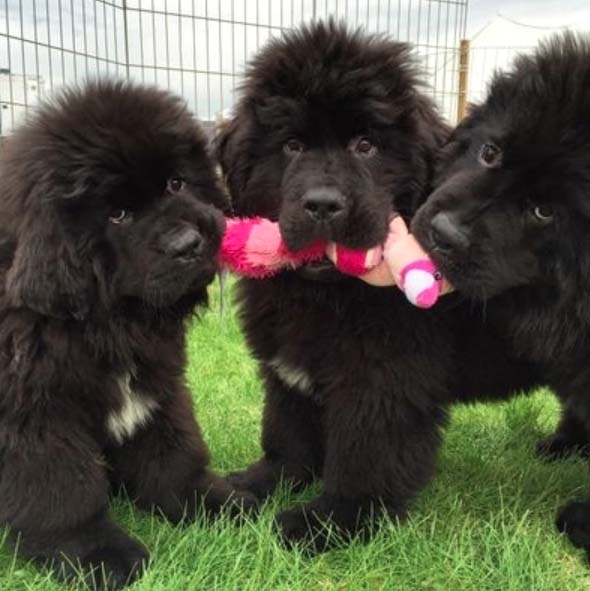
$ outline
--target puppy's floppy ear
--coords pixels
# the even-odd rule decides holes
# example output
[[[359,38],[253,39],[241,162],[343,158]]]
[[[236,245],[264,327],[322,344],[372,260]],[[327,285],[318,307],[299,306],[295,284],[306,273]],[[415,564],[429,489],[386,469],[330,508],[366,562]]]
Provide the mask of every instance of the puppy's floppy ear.
[[[244,192],[252,171],[253,161],[251,150],[254,128],[254,114],[243,104],[232,120],[221,122],[213,143],[214,154],[221,166],[223,175],[234,204],[238,202],[240,194]]]
[[[38,211],[22,220],[17,235],[17,243],[12,262],[6,278],[6,293],[12,305],[26,307],[46,315],[62,318],[84,319],[89,311],[91,276],[88,262],[84,266],[76,249],[76,244],[67,237],[55,211]]]

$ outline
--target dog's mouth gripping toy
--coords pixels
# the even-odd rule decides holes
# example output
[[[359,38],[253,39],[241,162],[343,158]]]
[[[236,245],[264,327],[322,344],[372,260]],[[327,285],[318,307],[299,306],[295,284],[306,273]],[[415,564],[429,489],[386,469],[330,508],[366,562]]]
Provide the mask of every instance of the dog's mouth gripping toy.
[[[267,278],[289,269],[295,269],[309,263],[324,264],[328,258],[339,271],[347,275],[359,277],[375,285],[397,285],[412,304],[422,308],[429,308],[435,304],[439,296],[451,290],[450,286],[444,279],[432,261],[409,232],[402,218],[398,216],[392,219],[389,233],[384,245],[365,250],[350,249],[332,242],[317,241],[296,252],[289,250],[281,236],[278,223],[262,218],[226,219],[226,226],[219,257],[222,266],[239,275],[252,278]]]

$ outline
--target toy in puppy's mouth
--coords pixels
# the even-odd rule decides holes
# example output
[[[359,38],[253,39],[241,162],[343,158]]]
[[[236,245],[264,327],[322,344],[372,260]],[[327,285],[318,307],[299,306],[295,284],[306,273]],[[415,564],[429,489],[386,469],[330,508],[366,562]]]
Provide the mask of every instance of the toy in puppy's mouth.
[[[450,291],[450,286],[444,280],[436,267],[409,233],[402,218],[398,216],[391,221],[389,234],[384,245],[365,250],[350,249],[338,244],[318,241],[297,251],[291,251],[282,239],[278,223],[262,218],[228,219],[219,257],[220,264],[229,270],[245,277],[256,278],[267,278],[286,270],[296,270],[303,278],[321,281],[336,281],[344,275],[355,276],[375,285],[396,285],[403,291],[410,302],[419,307],[428,308],[435,304],[440,294]]]

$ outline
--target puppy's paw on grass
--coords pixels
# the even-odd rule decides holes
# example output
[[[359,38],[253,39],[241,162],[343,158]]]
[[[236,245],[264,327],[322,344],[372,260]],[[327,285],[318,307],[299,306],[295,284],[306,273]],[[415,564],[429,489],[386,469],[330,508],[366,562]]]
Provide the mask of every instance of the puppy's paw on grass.
[[[536,455],[540,458],[546,461],[557,461],[572,457],[586,458],[590,457],[590,446],[587,444],[584,445],[566,438],[559,434],[555,434],[538,441],[536,448]]]
[[[590,554],[590,502],[571,502],[560,509],[556,521],[556,526],[559,531],[567,536],[571,543],[578,548],[585,549]]]
[[[278,514],[275,519],[275,525],[281,540],[285,547],[292,549],[296,547],[311,555],[322,553],[337,545],[342,536],[336,525],[330,519],[329,515],[318,513],[307,505],[305,506],[284,511]]]
[[[127,538],[107,543],[96,548],[76,561],[64,559],[54,562],[49,566],[56,576],[65,583],[72,583],[82,580],[93,591],[114,591],[130,585],[142,577],[149,564],[150,558],[148,551],[143,545],[131,538]]]

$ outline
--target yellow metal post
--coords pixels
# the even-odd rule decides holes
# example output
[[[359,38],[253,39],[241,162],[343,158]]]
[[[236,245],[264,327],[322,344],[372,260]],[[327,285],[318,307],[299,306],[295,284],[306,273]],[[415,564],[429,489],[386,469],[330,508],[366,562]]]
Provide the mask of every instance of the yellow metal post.
[[[469,70],[470,46],[470,41],[465,39],[460,42],[459,68],[458,95],[457,122],[460,122],[465,117],[467,106],[468,80]]]

